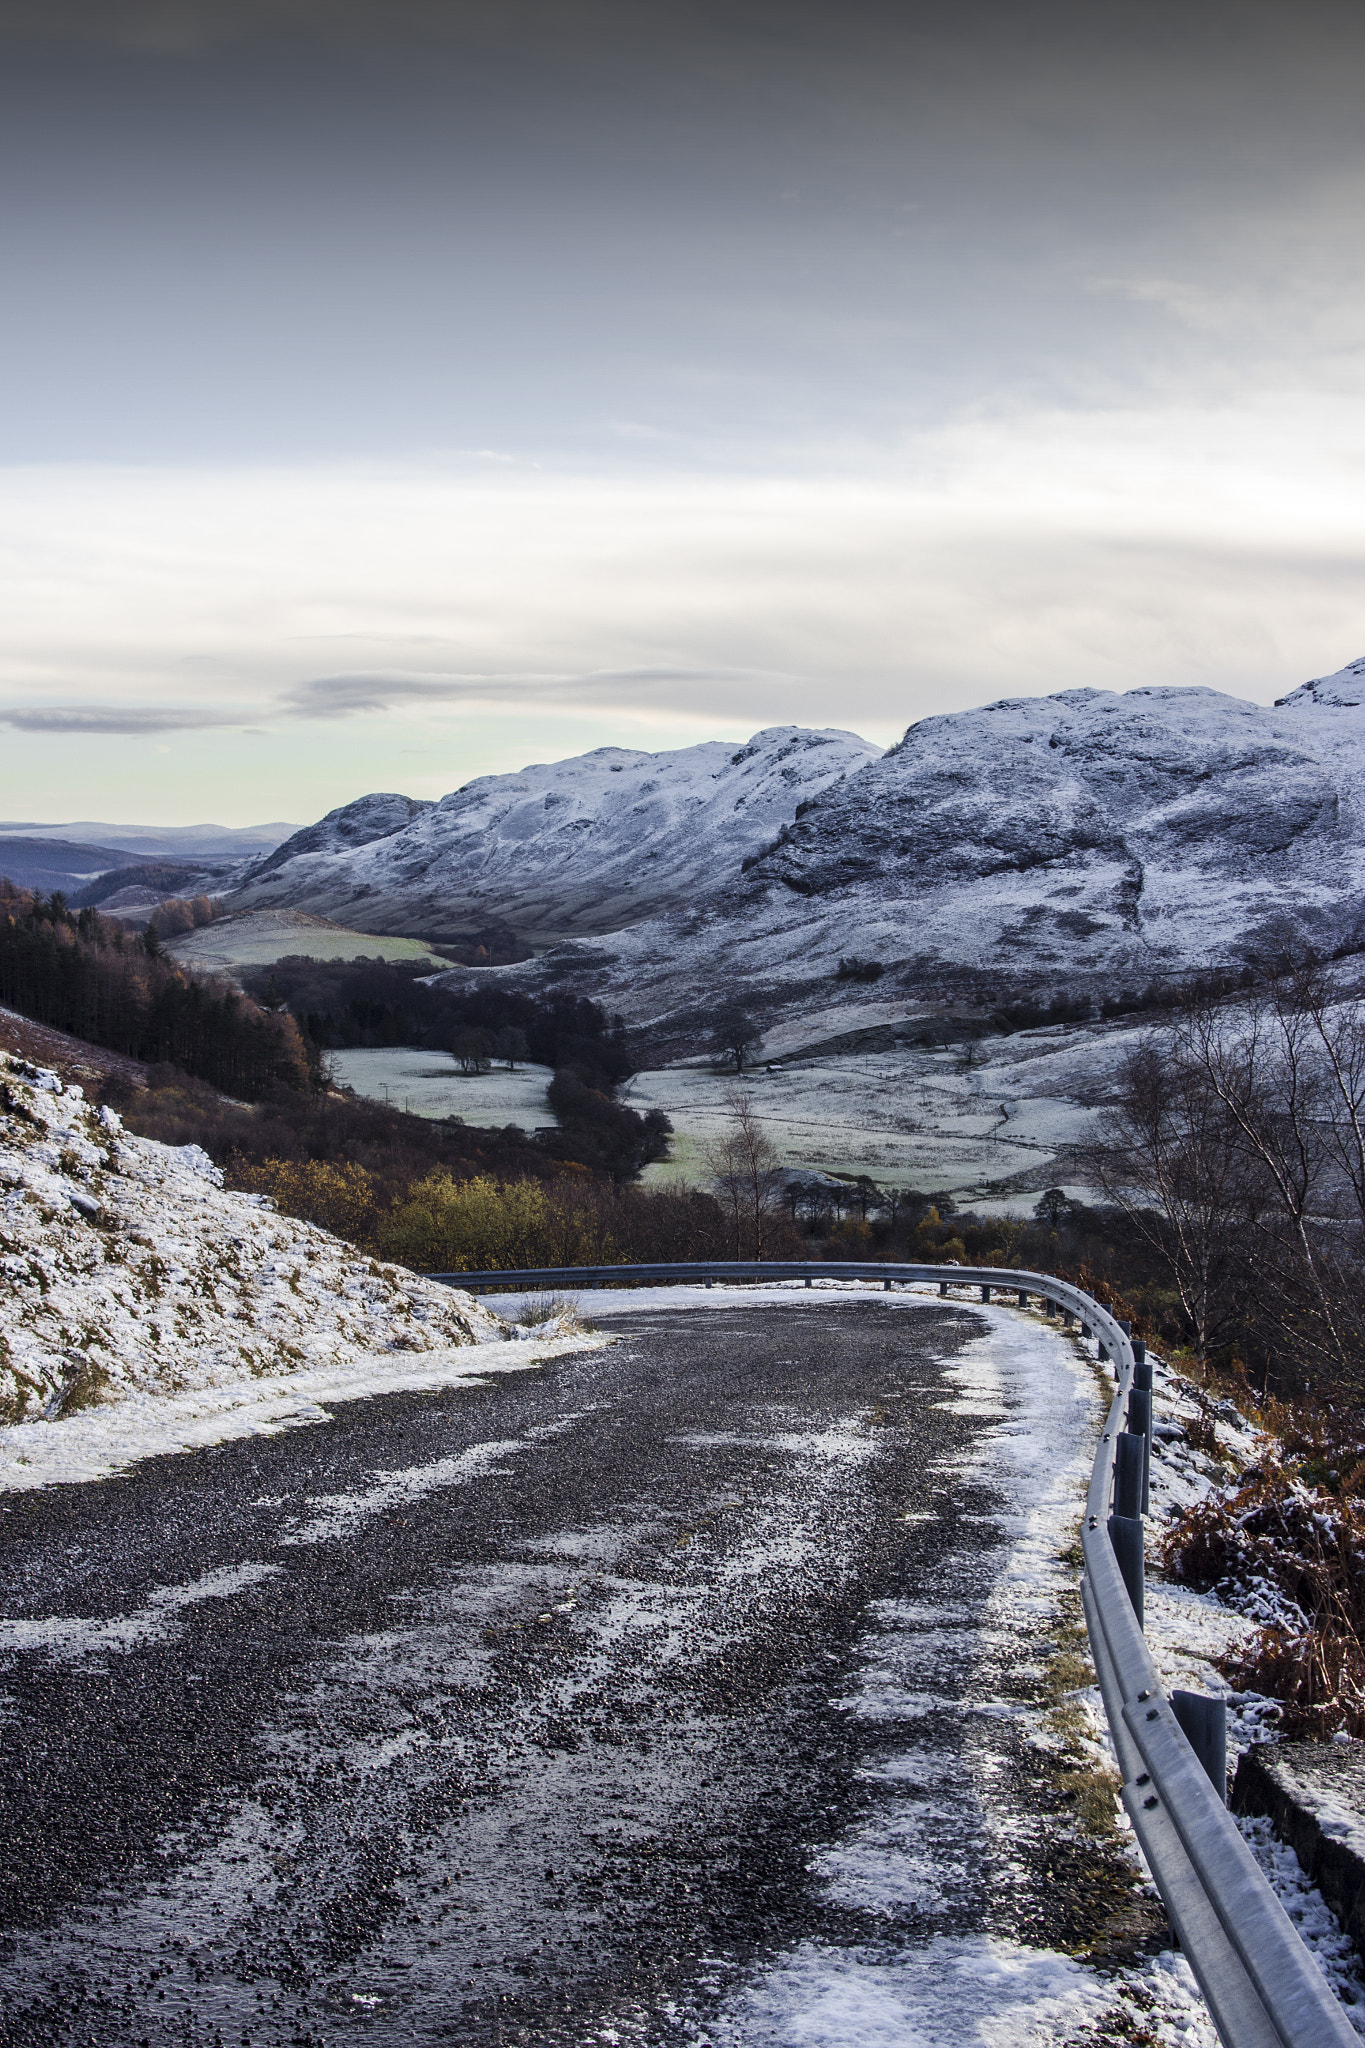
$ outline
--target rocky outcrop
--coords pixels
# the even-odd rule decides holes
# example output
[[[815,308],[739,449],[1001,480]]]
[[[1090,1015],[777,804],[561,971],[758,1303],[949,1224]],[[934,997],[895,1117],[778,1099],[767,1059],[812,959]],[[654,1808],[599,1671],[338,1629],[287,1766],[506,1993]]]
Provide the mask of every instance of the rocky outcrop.
[[[373,793],[331,811],[313,825],[301,829],[246,871],[245,882],[251,885],[302,857],[343,853],[392,836],[434,806],[430,801],[409,798],[397,793]]]

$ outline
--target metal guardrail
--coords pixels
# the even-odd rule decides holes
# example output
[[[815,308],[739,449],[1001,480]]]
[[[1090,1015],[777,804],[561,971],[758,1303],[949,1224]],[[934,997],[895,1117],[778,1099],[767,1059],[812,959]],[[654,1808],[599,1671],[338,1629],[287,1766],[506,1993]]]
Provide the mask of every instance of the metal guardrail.
[[[1123,1801],[1176,1933],[1227,2048],[1359,2048],[1359,2039],[1257,1864],[1164,1693],[1141,1628],[1141,1518],[1120,1510],[1118,1531],[1111,1529],[1121,1440],[1151,1415],[1135,1385],[1137,1362],[1127,1329],[1086,1293],[1048,1275],[1017,1269],[840,1261],[725,1261],[427,1274],[426,1278],[472,1291],[662,1284],[840,1279],[900,1284],[977,1287],[983,1300],[1012,1292],[1020,1305],[1037,1295],[1096,1340],[1101,1358],[1111,1360],[1117,1385],[1094,1462],[1082,1535],[1085,1568],[1082,1596],[1090,1644],[1123,1783]],[[1118,1485],[1132,1491],[1143,1462],[1130,1454]],[[1115,1534],[1126,1552],[1121,1569]]]

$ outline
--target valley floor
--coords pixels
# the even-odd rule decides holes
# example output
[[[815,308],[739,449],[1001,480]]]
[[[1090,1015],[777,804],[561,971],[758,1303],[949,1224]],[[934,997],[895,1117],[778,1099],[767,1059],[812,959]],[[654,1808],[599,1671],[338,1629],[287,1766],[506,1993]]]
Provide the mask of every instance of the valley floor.
[[[789,1052],[746,1068],[741,1081],[785,1167],[846,1176],[866,1174],[880,1184],[951,1194],[960,1206],[983,1204],[998,1212],[1028,1212],[1044,1188],[1060,1185],[1077,1198],[1088,1193],[1068,1155],[1092,1136],[1121,1059],[1142,1038],[1141,1026],[1115,1024],[1049,1027],[935,1049],[902,1047],[870,1052]],[[329,1055],[337,1080],[361,1095],[430,1117],[456,1116],[479,1126],[517,1125],[529,1131],[555,1122],[545,1096],[550,1070],[533,1066],[464,1077],[448,1055],[403,1048],[343,1050]],[[639,1073],[624,1088],[622,1098],[634,1110],[663,1109],[675,1127],[669,1158],[645,1170],[646,1185],[708,1179],[705,1152],[728,1121],[737,1077],[695,1060]],[[803,1035],[791,1023],[782,1027],[780,1043],[792,1043]],[[808,1043],[822,1021],[812,1018],[805,1034]]]

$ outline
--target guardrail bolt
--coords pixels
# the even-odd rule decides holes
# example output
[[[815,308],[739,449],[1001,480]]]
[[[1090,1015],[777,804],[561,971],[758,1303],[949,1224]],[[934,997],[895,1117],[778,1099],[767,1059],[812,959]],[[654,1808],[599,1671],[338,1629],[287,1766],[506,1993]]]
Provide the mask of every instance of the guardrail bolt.
[[[1118,1436],[1115,1447],[1116,1454],[1114,1472],[1113,1509],[1115,1514],[1123,1518],[1136,1518],[1140,1513],[1143,1473],[1143,1442],[1139,1436],[1125,1432]]]
[[[1170,1702],[1175,1719],[1221,1799],[1226,1803],[1227,1791],[1226,1702],[1222,1700],[1176,1689],[1170,1695]]]
[[[1112,1514],[1108,1520],[1108,1530],[1111,1542],[1139,1627],[1144,1626],[1144,1602],[1145,1580],[1143,1546],[1143,1526],[1140,1519]]]

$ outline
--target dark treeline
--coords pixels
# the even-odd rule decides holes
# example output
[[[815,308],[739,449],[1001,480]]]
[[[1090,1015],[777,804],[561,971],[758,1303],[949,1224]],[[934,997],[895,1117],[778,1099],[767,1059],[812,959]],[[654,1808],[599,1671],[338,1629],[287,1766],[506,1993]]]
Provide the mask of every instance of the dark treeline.
[[[457,1031],[483,1030],[495,1035],[512,1028],[525,1033],[525,1059],[553,1068],[572,1066],[591,1076],[596,1086],[613,1089],[633,1071],[621,1020],[610,1020],[597,1004],[572,992],[557,992],[540,998],[490,985],[467,991],[427,985],[430,968],[419,962],[392,962],[362,957],[347,961],[323,961],[304,956],[287,956],[272,966],[244,976],[244,984],[259,1002],[285,1005],[317,1044],[328,1049],[407,1046],[448,1051]]]
[[[0,879],[0,1002],[28,1018],[140,1061],[170,1063],[228,1093],[254,1100],[277,1089],[306,1090],[311,1082],[309,1051],[293,1019],[269,1014],[229,984],[195,976],[165,957],[154,930],[137,936],[88,907],[74,912],[59,892],[46,899]]]
[[[427,985],[421,963],[389,963],[369,957],[334,963],[293,955],[247,978],[247,986],[264,1004],[288,1006],[310,1041],[324,1048],[410,1046],[454,1054],[466,1071],[477,1072],[497,1059],[529,1061],[555,1070],[548,1097],[559,1127],[542,1131],[536,1141],[550,1158],[577,1163],[621,1181],[633,1178],[648,1162],[666,1155],[670,1126],[659,1111],[640,1115],[615,1099],[617,1089],[633,1070],[624,1026],[589,999],[568,991],[537,997],[491,985],[465,991]]]

